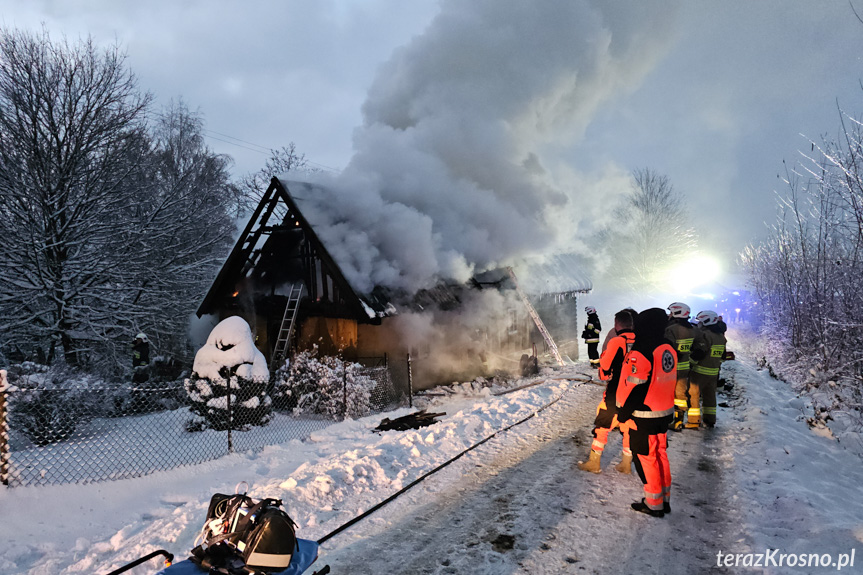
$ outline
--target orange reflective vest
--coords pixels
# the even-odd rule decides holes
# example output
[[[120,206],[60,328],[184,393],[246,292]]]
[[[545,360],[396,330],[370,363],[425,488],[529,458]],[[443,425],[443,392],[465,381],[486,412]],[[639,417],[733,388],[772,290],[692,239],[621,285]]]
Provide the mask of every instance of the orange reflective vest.
[[[643,418],[657,418],[674,414],[674,394],[677,378],[677,362],[675,350],[669,344],[662,344],[653,351],[653,357],[651,361],[638,351],[631,351],[624,360],[624,365],[620,383],[617,390],[616,401],[618,407],[623,407],[629,395],[638,385],[649,385],[644,401],[644,405],[633,411],[632,416]]]
[[[627,330],[620,333],[609,339],[606,346],[600,357],[599,379],[603,381],[609,381],[612,377],[612,368],[616,357],[621,353],[624,358],[631,351],[635,338],[635,334],[631,331]]]

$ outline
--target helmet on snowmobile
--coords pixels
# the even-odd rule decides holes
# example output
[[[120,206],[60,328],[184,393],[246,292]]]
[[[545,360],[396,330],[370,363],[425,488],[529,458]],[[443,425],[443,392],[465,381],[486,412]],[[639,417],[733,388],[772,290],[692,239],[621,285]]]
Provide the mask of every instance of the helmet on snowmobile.
[[[684,303],[680,302],[674,302],[668,306],[669,315],[674,318],[680,318],[684,319],[689,318],[691,310],[689,306]]]
[[[596,308],[592,306],[587,306],[584,308],[585,312],[589,315],[598,313],[596,311]]]
[[[705,310],[698,313],[695,319],[702,325],[707,326],[717,324],[719,320],[719,316],[715,311],[709,310]]]

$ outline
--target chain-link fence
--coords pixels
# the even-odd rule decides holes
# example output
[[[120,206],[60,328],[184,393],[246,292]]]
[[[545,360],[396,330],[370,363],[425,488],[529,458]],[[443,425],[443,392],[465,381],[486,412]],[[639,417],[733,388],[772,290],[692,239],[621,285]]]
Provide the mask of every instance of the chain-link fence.
[[[251,381],[234,378],[213,381],[192,379],[109,385],[101,381],[80,377],[65,381],[44,370],[31,368],[27,374],[10,372],[7,386],[0,382],[0,481],[9,486],[88,482],[133,477],[214,459],[231,452],[253,450],[295,439],[306,439],[310,434],[346,417],[357,418],[408,403],[407,395],[394,387],[385,361],[369,361],[371,368],[338,361],[334,369],[313,377]]]

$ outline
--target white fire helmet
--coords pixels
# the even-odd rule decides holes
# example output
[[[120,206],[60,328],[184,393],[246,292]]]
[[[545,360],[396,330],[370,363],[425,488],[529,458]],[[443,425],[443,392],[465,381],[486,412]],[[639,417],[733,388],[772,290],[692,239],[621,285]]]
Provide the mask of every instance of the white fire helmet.
[[[690,313],[691,311],[689,306],[681,302],[675,302],[667,306],[671,317],[677,318],[681,318],[685,319],[690,317]]]
[[[592,306],[587,306],[583,309],[585,309],[585,311],[588,315],[592,314],[596,314],[596,308]]]
[[[707,326],[716,324],[719,320],[719,317],[717,313],[711,310],[705,310],[697,313],[696,320],[701,324]]]
[[[135,339],[139,339],[143,342],[147,343],[149,342],[148,338],[146,334],[142,332],[139,332],[135,337]]]

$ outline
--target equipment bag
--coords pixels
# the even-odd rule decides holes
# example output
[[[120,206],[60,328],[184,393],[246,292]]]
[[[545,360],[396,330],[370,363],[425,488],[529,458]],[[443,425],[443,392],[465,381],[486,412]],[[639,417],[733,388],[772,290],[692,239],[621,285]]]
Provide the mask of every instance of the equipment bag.
[[[283,571],[290,565],[291,558],[297,547],[296,525],[283,509],[281,500],[270,498],[255,501],[244,493],[235,495],[215,494],[211,499],[206,520],[199,536],[201,543],[192,550],[191,560],[211,572],[232,574],[269,573]]]

